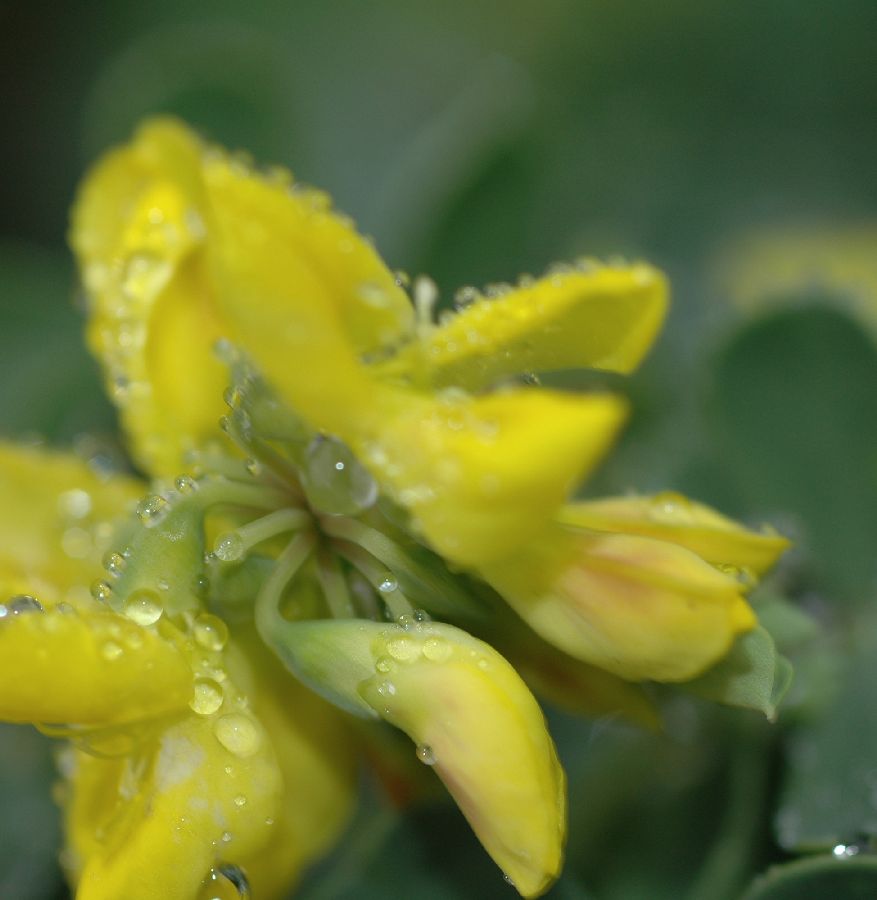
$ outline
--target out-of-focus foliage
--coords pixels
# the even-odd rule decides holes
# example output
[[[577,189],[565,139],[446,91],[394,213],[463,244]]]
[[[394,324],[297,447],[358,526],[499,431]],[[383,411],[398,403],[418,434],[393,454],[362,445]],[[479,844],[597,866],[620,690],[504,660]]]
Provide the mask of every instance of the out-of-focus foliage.
[[[877,76],[872,49],[877,7],[867,0],[743,3],[549,2],[501,4],[374,1],[136,3],[80,0],[61,4],[8,3],[0,8],[0,97],[6,127],[0,149],[0,423],[7,436],[40,435],[62,443],[111,433],[112,418],[82,344],[64,232],[74,184],[93,157],[151,112],[175,112],[219,141],[289,165],[300,178],[325,186],[399,268],[435,275],[441,288],[485,282],[580,254],[641,256],[669,271],[675,294],[670,326],[646,367],[628,386],[635,413],[620,450],[592,485],[595,494],[628,489],[687,491],[747,522],[772,521],[797,547],[755,600],[763,625],[797,672],[774,726],[755,713],[719,711],[695,697],[667,702],[664,731],[648,734],[614,721],[579,723],[557,712],[551,725],[570,776],[572,820],[566,873],[549,895],[560,900],[734,900],[769,864],[777,867],[749,888],[748,900],[873,897],[877,833],[877,724],[873,701],[877,556],[877,353],[872,320],[859,311],[877,308],[864,250],[854,250],[850,277],[838,276],[844,235],[868,235],[877,215]],[[511,897],[453,809],[439,804],[400,811],[375,787],[338,850],[312,872],[298,894],[306,900]],[[54,860],[57,836],[47,742],[20,728],[0,732],[0,895],[30,900],[65,896]],[[749,278],[745,303],[735,296],[734,267],[780,265],[775,250],[758,250],[765,231],[786,235],[782,278]],[[794,251],[803,221],[809,243]],[[821,251],[814,234],[834,243]]]

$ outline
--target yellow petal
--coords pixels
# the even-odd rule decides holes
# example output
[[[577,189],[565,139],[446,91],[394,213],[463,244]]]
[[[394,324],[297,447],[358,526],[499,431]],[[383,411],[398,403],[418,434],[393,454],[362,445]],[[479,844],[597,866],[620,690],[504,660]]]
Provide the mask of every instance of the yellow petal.
[[[626,533],[658,538],[684,546],[714,565],[727,565],[748,570],[759,576],[770,568],[789,546],[789,541],[772,530],[751,531],[707,506],[675,493],[667,492],[656,495],[617,497],[575,503],[563,506],[557,519],[565,524],[594,530]]]
[[[72,602],[89,599],[88,586],[100,572],[101,557],[109,545],[112,530],[110,522],[127,511],[143,493],[144,487],[135,480],[118,475],[100,475],[74,455],[0,442],[0,600],[15,593],[30,593],[49,603],[62,599]]]
[[[264,726],[274,747],[284,783],[284,794],[270,838],[260,850],[247,860],[255,897],[285,896],[307,866],[330,848],[347,824],[356,798],[356,764],[355,749],[346,722],[336,710],[290,676],[256,639],[248,639],[244,644],[248,651],[249,678],[244,684],[239,659],[235,674],[253,699],[253,710]]]
[[[151,629],[141,628],[124,617],[105,610],[89,612],[53,607],[14,614],[15,602],[0,607],[0,719],[11,722],[62,723],[105,725],[130,722],[178,712],[186,708],[192,694],[192,674],[186,659],[173,644]]]
[[[269,379],[281,388],[294,409],[316,427],[341,435],[379,416],[373,385],[358,357],[398,338],[409,330],[412,316],[411,304],[373,250],[359,237],[346,221],[328,212],[325,195],[307,191],[292,193],[284,186],[257,178],[221,157],[212,158],[204,170],[211,214],[208,250],[218,294],[218,303],[229,326],[229,336],[246,348]]]
[[[212,310],[211,288],[205,277],[198,252],[204,233],[200,171],[201,146],[192,133],[170,120],[154,120],[141,127],[130,144],[106,154],[83,182],[73,209],[70,239],[90,302],[87,334],[89,345],[102,364],[109,394],[119,408],[134,456],[151,474],[172,475],[181,471],[183,453],[212,433],[222,409],[221,391],[225,376],[219,363],[209,353],[210,344],[220,335],[220,324]]]
[[[556,526],[512,556],[481,569],[481,576],[494,586],[536,632],[571,655],[629,680],[683,681],[695,677],[726,654],[737,635],[751,629],[756,621],[737,580],[718,571],[687,549],[668,542],[637,536],[578,531]]]
[[[556,369],[585,367],[629,372],[638,365],[650,347],[662,323],[667,307],[667,283],[661,274],[647,265],[617,266],[595,264],[584,270],[555,274],[492,299],[481,297],[416,343],[407,346],[385,366],[387,374],[427,377],[437,386],[456,385],[475,389],[512,374]]]
[[[279,353],[283,365],[300,352],[311,353],[298,361],[301,368],[328,373],[318,384],[331,383],[331,346],[336,343],[351,359],[395,341],[409,329],[412,317],[411,303],[371,247],[359,237],[349,221],[330,211],[325,194],[290,187],[291,178],[281,171],[269,177],[257,175],[236,159],[204,146],[187,128],[172,120],[157,120],[142,127],[130,144],[105,156],[84,183],[74,210],[71,238],[92,303],[89,342],[104,365],[110,390],[119,406],[137,458],[154,474],[176,474],[185,451],[212,436],[222,408],[221,387],[226,376],[210,348],[219,335],[243,346],[253,355]],[[279,328],[282,341],[276,346],[269,331]],[[322,368],[313,369],[308,358],[319,359]]]
[[[415,525],[440,554],[462,565],[475,565],[501,557],[539,533],[578,481],[599,461],[625,416],[623,401],[608,395],[577,396],[523,389],[474,398],[453,394],[435,399],[411,398],[395,416],[388,416],[379,434],[370,439],[351,441],[364,463],[401,504],[411,511]]]
[[[270,840],[284,787],[274,750],[261,725],[248,713],[239,712],[217,717],[187,717],[120,762],[116,760],[79,758],[80,770],[73,773],[73,796],[68,807],[69,869],[79,875],[76,900],[193,900],[213,867],[220,863],[239,865],[246,871],[250,859]],[[235,733],[228,715],[240,717]],[[256,896],[280,896],[264,892]]]
[[[537,896],[546,890],[558,875],[562,861],[566,811],[565,778],[539,706],[513,668],[492,647],[449,625],[426,624],[408,632],[394,625],[384,629],[382,649],[390,671],[380,673],[361,687],[364,698],[387,720],[404,730],[418,745],[418,758],[434,767],[463,812],[482,844],[524,897]]]

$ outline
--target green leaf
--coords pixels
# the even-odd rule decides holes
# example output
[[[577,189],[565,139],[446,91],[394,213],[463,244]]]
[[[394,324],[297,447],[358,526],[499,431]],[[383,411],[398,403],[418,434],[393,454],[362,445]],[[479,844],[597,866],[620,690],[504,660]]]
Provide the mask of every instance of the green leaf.
[[[719,663],[700,677],[681,686],[701,697],[728,705],[751,709],[762,712],[771,722],[776,718],[777,708],[791,684],[793,674],[791,663],[777,652],[775,643],[769,632],[763,627],[758,627],[739,638],[728,655]]]
[[[711,399],[715,447],[724,462],[727,482],[736,485],[735,512],[747,516],[781,514],[797,528],[796,545],[824,586],[854,602],[864,600],[862,587],[874,577],[877,540],[877,358],[877,348],[854,319],[834,307],[813,305],[777,311],[747,326],[736,335],[719,357]]]
[[[819,718],[812,722],[802,721],[787,739],[787,770],[776,821],[779,843],[789,849],[810,849],[830,847],[850,840],[857,835],[877,835],[877,707],[874,703],[873,690],[877,680],[877,619],[862,616],[847,646],[845,669],[839,689]]]
[[[871,856],[837,859],[832,856],[821,856],[774,867],[757,879],[743,896],[742,900],[872,900],[877,894],[877,858]]]

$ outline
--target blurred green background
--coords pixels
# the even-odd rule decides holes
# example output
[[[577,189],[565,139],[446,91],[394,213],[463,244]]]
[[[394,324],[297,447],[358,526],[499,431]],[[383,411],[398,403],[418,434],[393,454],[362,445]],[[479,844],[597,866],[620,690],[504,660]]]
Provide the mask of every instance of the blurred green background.
[[[566,900],[731,900],[771,862],[787,866],[751,890],[750,898],[877,897],[871,836],[877,833],[877,619],[874,614],[877,532],[877,80],[874,0],[734,2],[613,2],[339,2],[114,2],[0,3],[0,103],[4,125],[0,154],[0,426],[7,437],[37,434],[64,444],[84,433],[113,436],[115,419],[81,343],[72,264],[63,240],[75,185],[89,162],[151,112],[175,112],[218,142],[291,167],[300,179],[327,189],[379,247],[391,266],[434,276],[448,305],[459,285],[508,280],[578,255],[643,257],[670,273],[674,309],[656,352],[628,385],[636,413],[621,445],[589,491],[682,489],[748,522],[771,521],[797,542],[761,599],[779,644],[798,666],[797,681],[778,723],[671,697],[665,735],[643,735],[612,721],[582,723],[551,713],[571,784],[572,822],[566,875],[549,896]],[[307,879],[299,894],[309,900],[512,897],[454,809],[438,805],[399,815],[370,793],[343,846]],[[59,837],[49,794],[49,745],[22,728],[0,731],[0,897],[65,897],[54,861]]]

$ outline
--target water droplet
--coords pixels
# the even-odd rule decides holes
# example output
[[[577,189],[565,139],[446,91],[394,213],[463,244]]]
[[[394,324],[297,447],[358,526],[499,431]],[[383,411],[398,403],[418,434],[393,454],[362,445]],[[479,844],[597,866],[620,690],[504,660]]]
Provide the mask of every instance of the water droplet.
[[[454,305],[457,310],[462,310],[469,306],[479,299],[480,295],[479,291],[475,288],[471,286],[465,286],[456,291],[454,298]]]
[[[221,838],[222,842],[227,843],[231,842],[233,837],[232,832],[226,831],[222,833]]]
[[[225,622],[217,616],[205,613],[198,616],[193,623],[192,630],[194,639],[199,646],[210,651],[219,651],[223,649],[228,641],[229,631]]]
[[[310,503],[319,511],[333,515],[354,515],[372,506],[377,499],[378,491],[376,482],[344,443],[332,437],[318,436],[307,448],[304,475],[304,486]]]
[[[380,592],[385,594],[394,592],[398,587],[398,582],[391,572],[387,572],[384,576],[381,582],[379,583],[378,588]]]
[[[261,474],[262,470],[262,464],[257,460],[253,458],[248,458],[245,463],[245,468],[249,474],[255,477]]]
[[[156,494],[143,499],[137,506],[137,514],[142,524],[148,527],[151,527],[159,523],[167,512],[169,504],[165,498]]]
[[[380,656],[376,662],[375,667],[378,672],[385,674],[394,670],[395,666],[393,660],[385,656]]]
[[[227,406],[234,410],[239,405],[243,398],[243,394],[238,386],[228,386],[223,393],[223,399]]]
[[[434,636],[426,639],[423,644],[423,655],[429,660],[435,662],[444,662],[452,655],[452,646],[443,638]]]
[[[144,254],[135,254],[128,260],[122,280],[122,289],[127,298],[134,301],[139,301],[155,295],[167,279],[171,271],[170,262],[161,258]]]
[[[101,648],[101,654],[104,659],[108,661],[116,661],[123,655],[124,651],[122,647],[117,643],[113,641],[106,641]]]
[[[44,612],[44,606],[34,597],[30,595],[20,594],[12,597],[3,604],[0,604],[0,618],[5,618],[24,614]]]
[[[189,705],[196,714],[204,716],[211,715],[221,707],[224,699],[222,688],[213,679],[203,678],[195,679],[193,687],[193,695]]]
[[[842,843],[834,846],[832,850],[832,855],[836,858],[842,859],[845,858],[850,858],[859,854],[860,852],[860,847],[855,844],[842,844]]]
[[[110,584],[102,580],[100,580],[93,583],[91,590],[93,598],[99,602],[105,603],[109,602],[113,594],[113,590]]]
[[[193,593],[198,597],[202,598],[206,597],[209,591],[210,583],[206,575],[198,575],[193,582]]]
[[[73,559],[84,559],[90,556],[93,550],[93,543],[91,534],[86,529],[79,527],[73,527],[64,530],[61,540],[61,546],[64,553],[69,557]]]
[[[175,481],[175,485],[176,489],[179,493],[184,495],[193,493],[197,488],[197,482],[191,477],[187,475],[181,475]]]
[[[76,519],[86,518],[92,509],[92,498],[85,490],[79,489],[71,489],[60,494],[58,498],[58,508],[60,513],[64,516]]]
[[[419,642],[408,636],[404,635],[392,638],[387,643],[387,651],[395,660],[406,662],[410,662],[415,660],[420,656],[421,650]]]
[[[403,270],[396,270],[394,273],[394,281],[397,287],[406,288],[410,285],[411,281],[409,274]]]
[[[252,719],[245,715],[237,713],[233,713],[223,716],[217,720],[214,726],[214,734],[221,745],[234,755],[245,758],[257,753],[261,745],[261,734],[258,726]]]
[[[218,864],[215,868],[211,869],[201,886],[198,896],[198,900],[250,900],[250,891],[249,882],[245,873],[240,867],[230,864]]]
[[[132,592],[124,601],[123,611],[126,616],[140,626],[146,627],[156,623],[163,613],[163,609],[158,595],[153,591],[146,589],[139,589]]]
[[[390,681],[382,681],[377,687],[378,694],[385,697],[390,696],[394,696],[396,693],[396,686]]]
[[[515,882],[509,875],[504,873],[503,875],[504,881],[512,887],[516,888]]]
[[[375,309],[381,309],[386,308],[389,304],[389,298],[386,292],[380,285],[371,282],[367,282],[360,285],[357,292],[359,297],[365,305]]]
[[[430,766],[435,765],[437,760],[433,749],[428,745],[422,744],[417,746],[416,751],[416,755],[419,761],[424,764]]]
[[[111,576],[118,578],[124,570],[126,563],[126,559],[119,553],[114,551],[110,551],[103,557],[103,566]]]
[[[238,560],[243,556],[245,548],[241,537],[236,531],[230,531],[219,536],[216,540],[213,551],[216,557],[225,562],[230,562]]]
[[[247,802],[247,798],[243,795],[239,795],[234,798],[233,802],[236,807],[241,808],[245,806]]]

